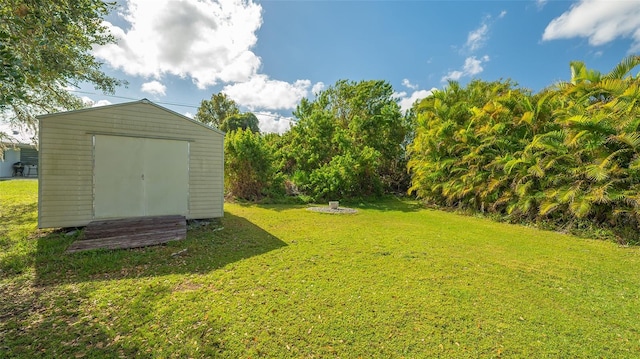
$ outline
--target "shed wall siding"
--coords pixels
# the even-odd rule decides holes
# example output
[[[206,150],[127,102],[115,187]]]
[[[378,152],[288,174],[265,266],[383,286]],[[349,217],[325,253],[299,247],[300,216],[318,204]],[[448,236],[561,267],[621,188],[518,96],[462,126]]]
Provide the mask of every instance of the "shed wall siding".
[[[82,226],[93,220],[93,134],[108,134],[138,137],[172,138],[190,140],[189,179],[189,213],[187,219],[223,217],[223,135],[187,120],[153,105],[142,103],[133,103],[125,105],[73,112],[40,118],[40,150],[39,171],[40,179],[39,224],[40,228]]]

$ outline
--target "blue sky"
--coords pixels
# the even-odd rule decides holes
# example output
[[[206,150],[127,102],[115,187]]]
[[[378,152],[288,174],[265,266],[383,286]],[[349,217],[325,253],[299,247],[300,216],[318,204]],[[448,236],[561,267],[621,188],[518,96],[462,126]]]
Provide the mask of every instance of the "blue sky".
[[[114,97],[99,94],[90,86],[82,86],[76,93],[97,105],[147,98],[182,114],[193,115],[201,101],[220,91],[225,92],[240,105],[242,110],[257,113],[263,132],[283,132],[289,128],[292,110],[302,97],[313,98],[313,93],[342,79],[357,80],[382,79],[392,84],[403,107],[407,108],[415,100],[428,95],[432,89],[442,89],[450,78],[465,84],[473,78],[492,80],[509,78],[535,91],[570,77],[569,62],[573,60],[585,61],[588,67],[607,72],[625,56],[640,52],[640,0],[614,0],[542,1],[537,0],[503,1],[259,1],[210,0],[189,1],[128,0],[118,2],[118,9],[106,19],[112,32],[119,40],[117,44],[95,49],[94,55],[104,63],[105,73],[130,82],[128,88],[119,88]]]

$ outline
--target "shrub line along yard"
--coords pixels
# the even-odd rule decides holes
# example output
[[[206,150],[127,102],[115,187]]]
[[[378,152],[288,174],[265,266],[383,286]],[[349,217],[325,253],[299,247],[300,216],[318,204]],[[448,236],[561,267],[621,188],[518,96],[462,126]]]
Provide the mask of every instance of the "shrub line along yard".
[[[54,357],[357,357],[636,357],[640,355],[640,302],[639,249],[475,218],[420,208],[412,201],[393,199],[355,205],[357,215],[333,215],[306,211],[306,206],[227,204],[221,224],[190,229],[187,240],[138,250],[98,251],[69,255],[62,252],[78,235],[36,230],[36,181],[4,181],[0,183],[0,356],[21,358]]]

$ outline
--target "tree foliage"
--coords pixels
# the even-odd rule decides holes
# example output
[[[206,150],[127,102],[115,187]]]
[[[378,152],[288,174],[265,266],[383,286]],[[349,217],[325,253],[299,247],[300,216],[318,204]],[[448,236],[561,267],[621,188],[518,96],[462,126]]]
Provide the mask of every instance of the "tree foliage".
[[[260,133],[259,126],[259,121],[255,115],[250,112],[239,114],[234,114],[227,117],[223,120],[219,128],[223,131],[227,132],[239,130],[240,129],[249,130],[256,133]]]
[[[234,197],[255,201],[269,195],[274,196],[284,191],[283,183],[274,161],[272,148],[264,137],[258,133],[250,130],[241,129],[226,133],[224,149],[225,153],[225,188],[227,193]]]
[[[503,202],[497,200],[502,196],[508,195],[509,187],[501,176],[501,161],[508,158],[514,153],[522,150],[527,138],[530,138],[540,124],[532,118],[534,109],[529,91],[515,89],[515,84],[509,81],[487,83],[476,79],[463,88],[456,82],[451,82],[445,90],[435,92],[433,96],[423,100],[416,106],[417,116],[417,134],[410,148],[410,156],[409,167],[412,173],[412,185],[411,190],[416,192],[420,197],[451,206],[466,207],[479,210],[492,206],[499,206]]]
[[[100,68],[101,64],[91,55],[92,46],[108,44],[114,40],[101,20],[111,9],[113,5],[97,0],[64,0],[52,1],[30,0],[0,0],[0,56],[2,63],[0,70],[0,111],[11,114],[12,120],[17,123],[34,127],[34,116],[38,114],[66,109],[80,108],[82,104],[78,98],[68,92],[67,88],[85,82],[94,84],[96,88],[111,94],[122,82],[105,75]]]
[[[560,130],[547,134],[541,134],[533,139],[533,143],[546,143],[550,145],[532,148],[540,158],[540,162],[551,169],[549,174],[554,180],[553,186],[546,187],[540,205],[539,214],[547,216],[567,216],[586,219],[599,223],[615,223],[625,226],[631,221],[636,228],[640,220],[640,179],[638,169],[640,161],[640,109],[637,104],[640,99],[640,77],[631,75],[630,71],[640,63],[640,56],[631,56],[620,63],[609,73],[603,74],[587,69],[582,62],[571,62],[572,77],[570,82],[558,84],[554,93],[557,105],[554,111],[554,119]]]
[[[319,93],[314,101],[303,99],[294,113],[299,122],[283,137],[284,145],[280,151],[283,171],[292,177],[297,186],[316,199],[364,196],[379,194],[397,184],[398,179],[402,179],[405,173],[402,144],[408,132],[406,122],[394,97],[391,85],[383,81],[371,81],[351,82],[341,79],[333,86]]]
[[[197,112],[194,118],[201,122],[215,127],[219,129],[227,117],[240,114],[237,104],[224,93],[220,92],[212,95],[210,100],[202,100]]]
[[[447,206],[498,213],[520,219],[549,221],[564,226],[587,223],[637,234],[640,222],[640,106],[640,78],[630,71],[640,63],[640,56],[632,56],[625,59],[606,75],[589,69],[581,62],[572,62],[570,66],[572,75],[570,82],[562,82],[535,95],[516,87],[510,82],[492,82],[472,81],[465,89],[453,81],[447,88],[420,102],[416,107],[416,137],[410,148],[409,168],[412,175],[412,191],[425,200]]]

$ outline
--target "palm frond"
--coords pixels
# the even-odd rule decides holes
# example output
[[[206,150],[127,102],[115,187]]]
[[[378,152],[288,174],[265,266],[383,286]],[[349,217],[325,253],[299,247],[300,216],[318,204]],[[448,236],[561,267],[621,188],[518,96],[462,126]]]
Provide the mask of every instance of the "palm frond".
[[[591,179],[595,181],[600,182],[609,178],[609,174],[606,168],[601,167],[603,166],[597,165],[592,164],[587,166],[586,165],[585,172],[586,176]]]
[[[540,204],[539,210],[539,214],[543,216],[544,216],[552,212],[560,206],[560,203],[551,201],[545,201]]]
[[[628,75],[631,70],[640,64],[640,55],[631,55],[625,58],[612,69],[609,73],[605,75],[606,78],[615,79],[621,79]]]
[[[590,212],[592,208],[592,203],[588,199],[584,197],[580,197],[569,204],[570,211],[578,218],[583,218],[587,216]]]
[[[560,203],[568,203],[573,201],[577,196],[581,195],[582,191],[580,190],[579,186],[572,186],[572,187],[561,189],[558,190],[557,198]]]
[[[621,133],[614,135],[608,137],[607,141],[612,142],[618,142],[626,145],[630,147],[635,151],[636,149],[640,149],[640,132],[633,132],[631,133]]]
[[[536,163],[528,168],[527,172],[535,177],[542,178],[540,177],[544,177],[545,173],[544,169],[541,167],[539,163]]]

